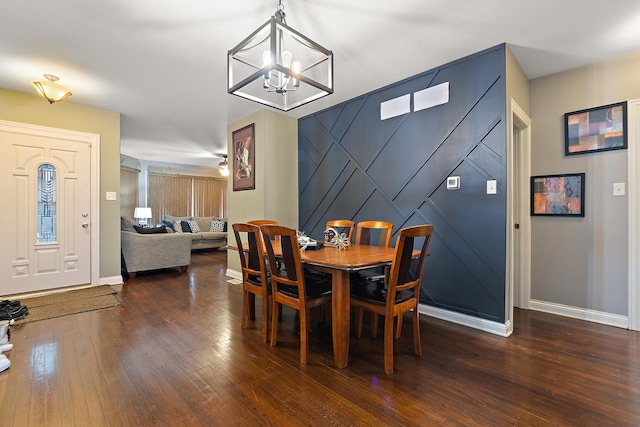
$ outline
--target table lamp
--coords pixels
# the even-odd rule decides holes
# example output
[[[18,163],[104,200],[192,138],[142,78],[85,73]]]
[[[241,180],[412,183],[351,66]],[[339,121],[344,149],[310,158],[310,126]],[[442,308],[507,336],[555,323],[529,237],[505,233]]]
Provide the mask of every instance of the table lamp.
[[[134,218],[139,220],[139,225],[147,225],[147,219],[152,218],[152,213],[151,208],[147,207],[136,207],[134,211]]]

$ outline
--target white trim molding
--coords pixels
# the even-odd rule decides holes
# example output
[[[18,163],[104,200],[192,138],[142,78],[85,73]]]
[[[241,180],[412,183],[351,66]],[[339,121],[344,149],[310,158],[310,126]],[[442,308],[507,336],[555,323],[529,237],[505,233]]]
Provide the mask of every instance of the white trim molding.
[[[531,299],[529,302],[530,309],[548,313],[602,324],[626,329],[628,326],[628,317],[620,315],[593,310],[537,300]]]
[[[505,324],[464,314],[429,306],[424,304],[420,304],[418,309],[419,313],[436,318],[464,326],[501,336],[506,337],[510,336],[513,331],[513,326],[512,322],[508,320]]]
[[[100,285],[120,285],[124,284],[124,281],[122,276],[121,275],[117,275],[117,276],[104,277],[100,277],[99,282]]]
[[[233,277],[231,278],[242,280],[242,273],[234,270],[233,269],[229,269],[227,268],[226,272],[226,276]]]
[[[627,151],[628,165],[628,277],[628,328],[632,330],[640,330],[640,272],[639,268],[640,256],[639,246],[640,242],[640,229],[639,225],[640,205],[640,170],[638,166],[640,161],[640,150],[638,146],[640,142],[640,99],[628,101],[628,147]]]

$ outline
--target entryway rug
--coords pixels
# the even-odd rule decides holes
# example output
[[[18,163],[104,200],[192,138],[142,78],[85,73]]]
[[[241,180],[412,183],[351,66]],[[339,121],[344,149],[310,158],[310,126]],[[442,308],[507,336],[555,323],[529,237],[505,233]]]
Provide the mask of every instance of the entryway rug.
[[[111,308],[121,305],[121,302],[115,297],[116,291],[108,285],[101,285],[87,288],[62,292],[43,296],[20,299],[20,303],[27,306],[29,313],[26,317],[16,322],[16,324],[26,323],[90,311]]]

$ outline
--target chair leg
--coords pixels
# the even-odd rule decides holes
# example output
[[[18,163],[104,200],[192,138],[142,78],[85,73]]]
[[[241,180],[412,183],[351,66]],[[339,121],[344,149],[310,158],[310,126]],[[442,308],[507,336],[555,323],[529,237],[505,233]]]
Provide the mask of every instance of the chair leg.
[[[269,302],[268,297],[263,295],[262,298],[262,342],[266,344],[268,337],[269,313]]]
[[[309,317],[306,313],[301,313],[300,311],[299,315],[300,323],[300,362],[303,366],[307,364],[308,340],[308,324],[307,324]]]
[[[400,313],[397,317],[397,323],[395,337],[397,339],[399,339],[401,335],[402,326],[403,320],[403,315],[401,314]]]
[[[241,325],[241,329],[245,329],[247,326],[248,319],[249,315],[249,293],[245,290],[243,290],[242,311]]]
[[[419,320],[419,314],[417,308],[413,308],[413,324],[414,346],[414,350],[415,354],[419,356],[422,354],[421,345],[420,335]]]
[[[362,334],[363,313],[363,309],[361,308],[356,308],[355,315],[354,313],[355,319],[355,337],[360,338]]]
[[[370,313],[371,317],[370,319],[371,321],[371,326],[370,328],[371,336],[374,340],[376,337],[377,339],[379,318],[377,313],[372,312]]]
[[[385,373],[389,375],[393,373],[393,356],[394,334],[394,317],[390,315],[385,317],[384,322],[384,357]]]
[[[272,347],[276,345],[277,341],[278,317],[279,319],[281,304],[279,303],[275,303],[275,301],[272,305],[272,316],[271,333],[270,344]]]

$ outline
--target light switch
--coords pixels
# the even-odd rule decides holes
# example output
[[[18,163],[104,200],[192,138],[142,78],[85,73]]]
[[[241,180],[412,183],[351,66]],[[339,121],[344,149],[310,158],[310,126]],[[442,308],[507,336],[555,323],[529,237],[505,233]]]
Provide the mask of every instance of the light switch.
[[[106,192],[106,200],[113,201],[117,200],[116,193],[117,192]]]
[[[624,196],[625,194],[625,183],[614,183],[613,186],[613,195],[616,196]]]
[[[487,194],[497,194],[497,180],[487,180]]]

